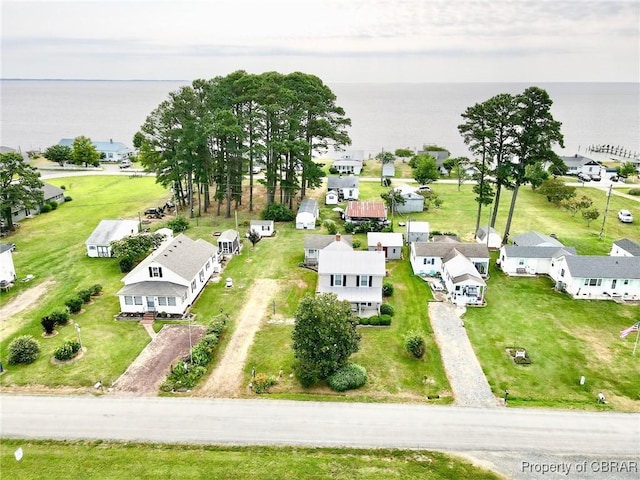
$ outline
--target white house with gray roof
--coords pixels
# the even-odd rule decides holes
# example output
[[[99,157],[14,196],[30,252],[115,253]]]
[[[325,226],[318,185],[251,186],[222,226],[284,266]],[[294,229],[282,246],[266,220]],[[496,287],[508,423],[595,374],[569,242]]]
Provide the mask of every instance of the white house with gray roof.
[[[250,230],[257,232],[261,237],[270,237],[274,234],[275,230],[275,225],[273,220],[250,220]]]
[[[512,244],[519,246],[546,246],[563,247],[564,245],[554,237],[547,235],[545,235],[535,231],[531,231],[516,235],[512,239]]]
[[[338,201],[351,200],[357,200],[359,197],[359,177],[353,176],[329,176],[327,182],[327,187],[328,193],[334,191],[338,193]]]
[[[15,245],[11,244],[6,244],[2,243],[0,246],[0,281],[5,285],[11,284],[17,278],[14,264],[12,255]]]
[[[102,257],[111,257],[111,242],[120,240],[126,237],[138,234],[139,230],[139,222],[136,220],[101,220],[90,236],[85,242],[88,256],[93,258]]]
[[[319,212],[318,203],[313,199],[304,199],[300,204],[296,217],[296,229],[315,229],[316,221],[319,217]]]
[[[498,263],[503,272],[509,275],[534,275],[549,274],[553,261],[561,256],[572,255],[576,255],[576,250],[572,247],[540,246],[525,246],[509,245],[500,248]]]
[[[640,257],[616,256],[590,256],[566,255],[557,259],[552,263],[549,275],[556,283],[556,288],[565,291],[577,299],[603,299],[620,298],[624,300],[640,300]]]
[[[183,234],[179,234],[171,241],[164,244],[146,258],[123,278],[124,287],[117,292],[120,303],[121,312],[143,314],[147,312],[163,312],[169,314],[184,314],[201,292],[213,274],[220,271],[220,256],[216,246],[202,239],[193,240]]]
[[[610,254],[612,256],[627,256],[640,257],[640,243],[635,242],[626,238],[613,242],[612,247]]]
[[[342,235],[338,233],[334,235],[329,235],[313,234],[305,236],[304,247],[305,256],[304,261],[305,265],[311,266],[319,264],[318,263],[319,252],[324,249],[336,251],[353,251],[352,242],[353,237],[350,235]]]
[[[369,251],[381,250],[385,253],[385,258],[389,260],[400,259],[402,258],[403,237],[401,233],[387,232],[367,232],[367,245]]]
[[[108,141],[91,141],[92,144],[100,155],[102,160],[108,162],[118,162],[129,157],[135,151],[121,142],[115,142],[111,139]],[[59,141],[58,145],[73,147],[74,139],[68,138],[64,138]]]
[[[351,251],[322,249],[319,253],[318,266],[318,280],[316,290],[316,294],[327,293],[335,293],[339,300],[347,300],[351,305],[352,309],[358,316],[363,317],[379,314],[379,309],[382,302],[382,290],[383,280],[386,274],[384,253],[380,251]]]
[[[485,302],[485,295],[487,286],[482,276],[478,271],[474,263],[458,250],[454,248],[449,254],[442,259],[442,267],[441,276],[452,303],[459,306],[474,305],[483,305]]]
[[[577,175],[581,173],[591,175],[600,174],[602,166],[598,161],[576,154],[573,156],[561,156],[560,158],[567,168],[567,175]]]
[[[430,235],[430,227],[429,222],[408,220],[406,223],[406,227],[405,240],[407,244],[414,242],[428,242]]]

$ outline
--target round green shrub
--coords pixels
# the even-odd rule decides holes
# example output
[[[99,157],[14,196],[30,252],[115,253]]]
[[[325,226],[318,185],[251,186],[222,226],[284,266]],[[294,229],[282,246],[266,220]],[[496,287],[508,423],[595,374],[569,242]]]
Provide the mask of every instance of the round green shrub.
[[[361,325],[369,325],[370,323],[370,319],[365,317],[363,318],[359,318],[358,323]]]
[[[58,206],[58,204],[55,200],[51,200],[47,203],[50,205],[51,209],[52,210],[56,210]]]
[[[91,301],[92,291],[91,289],[83,289],[78,292],[78,296],[84,303],[88,303]]]
[[[380,314],[379,325],[382,326],[389,326],[391,323],[392,318],[390,315],[382,314],[381,316]]]
[[[278,222],[286,222],[294,220],[295,216],[294,212],[285,205],[277,203],[271,203],[262,211],[261,216],[263,220],[272,220]]]
[[[392,317],[395,314],[394,309],[390,304],[384,303],[380,305],[380,311],[381,315],[388,315]]]
[[[60,361],[64,361],[69,360],[76,356],[80,350],[81,347],[79,342],[74,340],[69,340],[56,349],[53,354],[56,359]]]
[[[346,222],[344,225],[345,231],[347,234],[351,234],[354,232],[356,225],[352,222]]]
[[[383,282],[382,293],[383,297],[388,297],[392,296],[394,291],[394,287],[392,283],[388,282]]]
[[[329,173],[333,174],[334,175],[339,173],[338,169],[336,167],[332,166],[329,169]]]
[[[102,285],[100,284],[94,284],[91,288],[91,294],[95,296],[101,293],[103,289]]]
[[[66,196],[64,197],[65,201],[66,202],[71,202],[73,200],[71,196]]]
[[[78,297],[73,297],[75,298],[68,299],[65,303],[71,313],[77,313],[81,311],[83,303],[82,299]]]
[[[352,241],[352,245],[355,250],[361,246],[361,241],[357,239],[355,239]]]
[[[119,261],[119,266],[122,273],[125,273],[130,272],[133,268],[134,264],[134,260],[132,257],[128,256],[123,256]]]
[[[334,221],[329,219],[327,219],[323,222],[323,226],[327,229],[328,234],[333,235],[337,234],[337,227]]]
[[[405,338],[405,347],[408,352],[416,358],[422,358],[426,350],[426,347],[424,339],[421,335],[416,332],[409,332]]]
[[[68,322],[69,318],[69,314],[65,311],[54,311],[48,316],[53,319],[54,319],[57,325],[66,325]]]
[[[630,195],[636,196],[640,196],[640,188],[631,188],[628,193]]]
[[[189,222],[184,216],[179,216],[167,222],[167,226],[175,232],[182,232],[189,228]]]
[[[46,316],[41,318],[41,324],[44,330],[45,334],[49,335],[53,333],[56,325],[57,323],[55,319],[50,316]]]
[[[43,204],[40,208],[40,213],[47,213],[51,211],[52,209],[51,205],[49,204]]]
[[[369,324],[375,326],[379,325],[380,319],[381,318],[377,315],[373,316],[372,315],[369,319]]]
[[[12,340],[8,347],[8,356],[7,360],[10,365],[23,364],[28,364],[32,363],[36,360],[40,350],[39,342],[34,339],[32,335],[22,335]]]
[[[359,365],[351,363],[349,363],[337,371],[327,379],[327,382],[332,389],[339,392],[360,388],[366,383],[367,377],[367,372],[365,368]]]

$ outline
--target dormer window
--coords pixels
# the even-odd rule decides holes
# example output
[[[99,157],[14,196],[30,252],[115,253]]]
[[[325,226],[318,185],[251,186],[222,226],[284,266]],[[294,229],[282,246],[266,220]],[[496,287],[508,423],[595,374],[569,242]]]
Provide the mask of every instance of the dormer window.
[[[160,267],[156,267],[150,266],[149,269],[149,273],[150,277],[155,278],[162,278],[162,268]]]

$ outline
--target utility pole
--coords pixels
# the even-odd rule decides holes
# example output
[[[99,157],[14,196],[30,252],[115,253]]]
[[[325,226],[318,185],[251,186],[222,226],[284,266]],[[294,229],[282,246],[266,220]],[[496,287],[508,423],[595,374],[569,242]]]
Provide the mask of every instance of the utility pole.
[[[606,193],[607,198],[601,229],[599,235],[599,239],[602,239],[603,234],[605,226],[606,219],[609,207],[610,200],[612,193],[612,185],[611,183],[608,190]]]

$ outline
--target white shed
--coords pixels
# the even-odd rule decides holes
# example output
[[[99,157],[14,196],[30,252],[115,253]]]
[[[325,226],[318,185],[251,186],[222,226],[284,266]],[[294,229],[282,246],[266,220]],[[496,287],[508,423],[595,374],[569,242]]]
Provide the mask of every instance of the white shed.
[[[261,237],[270,237],[275,233],[274,220],[250,220],[250,230],[256,231]]]
[[[325,198],[325,204],[328,205],[334,205],[338,204],[338,192],[334,190],[331,190],[326,193]]]
[[[476,234],[476,239],[477,243],[486,244],[489,249],[499,249],[502,245],[502,238],[500,234],[492,227],[483,226],[479,228]]]
[[[296,229],[315,229],[316,220],[319,216],[319,212],[318,205],[316,201],[312,199],[306,199],[301,202],[299,207],[298,212],[296,216]]]
[[[429,222],[421,221],[415,221],[409,220],[406,224],[406,235],[405,235],[407,244],[414,242],[428,242],[430,235],[430,227]]]
[[[139,230],[139,222],[136,220],[101,220],[90,236],[85,242],[88,256],[93,258],[102,257],[111,257],[111,249],[110,242],[120,240],[126,237],[138,234]]]

